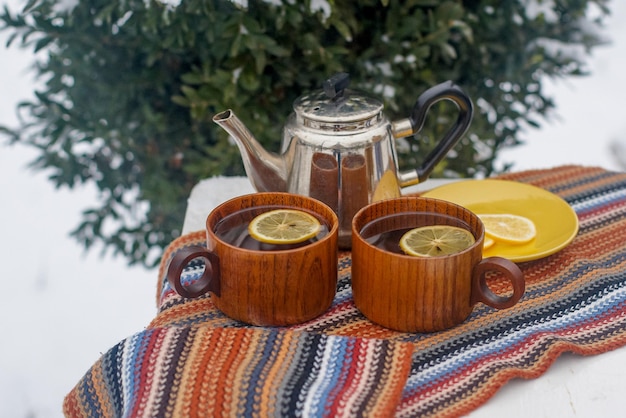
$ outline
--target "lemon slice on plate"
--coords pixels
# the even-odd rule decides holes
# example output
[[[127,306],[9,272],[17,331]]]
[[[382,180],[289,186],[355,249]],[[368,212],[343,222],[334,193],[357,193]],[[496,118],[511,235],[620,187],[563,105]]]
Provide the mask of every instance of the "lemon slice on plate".
[[[483,245],[483,249],[487,249],[491,247],[495,244],[495,240],[490,237],[485,235]]]
[[[250,223],[248,227],[248,231],[251,236],[258,241],[270,244],[295,244],[305,241],[314,237],[319,233],[321,226],[319,220],[312,215],[304,211],[289,209],[278,209],[262,213],[255,217]]]
[[[399,245],[403,252],[408,255],[426,257],[447,255],[459,252],[471,246],[476,241],[471,232],[465,229],[457,227],[445,225],[434,225],[415,228],[405,233],[400,240]]]
[[[485,232],[487,236],[495,240],[511,244],[522,244],[531,241],[536,235],[536,229],[534,223],[529,219],[522,216],[511,214],[478,214],[485,227]]]

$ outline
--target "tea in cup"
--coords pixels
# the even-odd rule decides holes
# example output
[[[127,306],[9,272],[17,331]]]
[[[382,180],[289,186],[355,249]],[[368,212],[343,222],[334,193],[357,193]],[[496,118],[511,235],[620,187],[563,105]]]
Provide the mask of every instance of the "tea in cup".
[[[218,206],[208,215],[206,223],[207,247],[188,247],[178,251],[168,266],[167,277],[173,288],[183,297],[194,298],[209,292],[216,307],[231,318],[254,325],[265,326],[283,326],[301,323],[319,316],[329,308],[334,298],[337,284],[337,258],[338,220],[334,211],[322,202],[308,197],[285,193],[257,193],[234,198]],[[262,227],[251,228],[250,223],[265,219],[269,222],[271,213],[295,215],[319,222],[319,228],[304,239],[297,242],[266,236]],[[200,257],[205,258],[205,272],[196,282],[186,285],[181,282],[181,274],[190,261]]]
[[[443,330],[461,323],[470,315],[476,303],[481,302],[497,309],[504,309],[515,305],[524,294],[525,286],[523,274],[516,264],[506,259],[498,257],[482,258],[484,227],[478,216],[469,210],[453,203],[437,199],[417,197],[403,197],[376,202],[363,208],[355,215],[352,225],[352,285],[354,301],[357,307],[368,319],[385,327],[404,332],[429,332]],[[402,248],[402,239],[417,228],[458,232],[460,239],[468,235],[471,239],[455,251],[444,251],[436,246],[425,249],[417,248],[414,254]],[[486,274],[491,271],[500,273],[513,286],[513,294],[506,296],[497,295],[486,284]]]

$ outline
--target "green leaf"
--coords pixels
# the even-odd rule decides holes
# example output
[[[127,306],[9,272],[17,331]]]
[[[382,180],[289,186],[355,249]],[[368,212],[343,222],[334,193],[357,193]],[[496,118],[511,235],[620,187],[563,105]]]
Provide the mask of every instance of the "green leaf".
[[[287,57],[291,54],[291,50],[285,47],[280,46],[276,43],[272,43],[271,45],[267,45],[266,48],[267,52],[274,56],[281,57]]]
[[[351,41],[352,39],[352,34],[350,29],[347,24],[339,20],[333,19],[331,21],[332,26],[337,30],[346,41]]]
[[[453,60],[457,58],[457,53],[455,49],[452,45],[449,44],[444,42],[444,43],[439,44],[439,48],[440,48],[444,56],[450,59],[451,60]]]
[[[26,4],[22,9],[22,13],[26,14],[27,13],[34,7],[39,0],[29,0]]]
[[[249,66],[245,66],[239,78],[239,83],[244,90],[251,91],[255,91],[259,88],[260,84],[260,79],[256,71]]]
[[[233,40],[230,47],[229,56],[233,57],[237,56],[240,52],[243,41],[245,37],[241,34],[238,34]]]
[[[199,100],[199,97],[196,89],[193,88],[185,85],[182,85],[180,88],[181,90],[184,94],[191,102]]]
[[[18,34],[19,33],[15,32],[8,36],[6,43],[5,44],[6,49],[7,47],[8,49],[16,38],[17,38]]]
[[[472,29],[470,25],[460,20],[451,20],[449,23],[451,29],[457,29],[461,32],[463,36],[468,42],[473,43],[473,33]]]
[[[179,105],[184,107],[188,107],[190,106],[190,102],[189,99],[183,96],[177,95],[173,95],[171,98],[172,102]]]
[[[262,50],[252,50],[251,53],[254,58],[255,62],[255,68],[257,76],[262,74],[267,62],[266,55],[264,51]]]
[[[243,26],[251,33],[256,34],[264,33],[259,22],[247,14],[246,13],[243,17],[242,22]]]
[[[195,73],[186,73],[181,75],[181,79],[184,83],[189,84],[201,84],[206,81],[205,77],[201,74]]]
[[[46,37],[39,39],[35,44],[34,52],[36,53],[37,52],[43,49],[49,45],[50,43],[54,41],[54,38],[50,37]]]

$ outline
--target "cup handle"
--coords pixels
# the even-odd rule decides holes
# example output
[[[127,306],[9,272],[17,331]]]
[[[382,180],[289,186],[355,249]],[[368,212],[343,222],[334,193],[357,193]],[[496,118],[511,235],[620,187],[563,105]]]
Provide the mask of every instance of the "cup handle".
[[[490,257],[483,260],[474,267],[473,273],[472,296],[471,301],[472,305],[478,302],[482,302],[489,306],[498,309],[505,309],[514,306],[521,298],[525,291],[525,280],[522,272],[516,264],[509,260],[501,257]],[[496,271],[502,273],[511,283],[513,287],[513,293],[510,297],[505,297],[497,295],[487,286],[486,279],[486,274],[490,271]]]
[[[172,259],[168,267],[166,276],[170,284],[180,296],[187,298],[196,298],[209,291],[213,292],[216,296],[220,296],[220,281],[219,260],[218,256],[210,252],[206,248],[199,246],[190,246],[182,249],[177,252]],[[186,287],[181,281],[181,276],[184,269],[190,261],[199,257],[205,258],[205,269],[201,277],[196,282]]]

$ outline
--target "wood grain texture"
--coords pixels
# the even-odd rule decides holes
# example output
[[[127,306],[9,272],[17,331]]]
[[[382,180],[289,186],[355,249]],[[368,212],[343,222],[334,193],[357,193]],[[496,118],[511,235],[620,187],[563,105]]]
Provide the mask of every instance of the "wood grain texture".
[[[179,260],[173,259],[168,269],[168,279],[179,294],[188,297],[196,297],[209,291],[216,307],[233,319],[260,326],[283,326],[301,323],[321,315],[329,308],[335,295],[337,282],[338,220],[335,214],[329,207],[318,201],[307,197],[284,193],[257,193],[231,199],[214,209],[209,215],[206,222],[207,248],[193,249]],[[237,247],[220,240],[214,232],[217,223],[226,216],[254,206],[274,206],[278,208],[294,208],[316,213],[327,224],[329,233],[318,241],[296,249],[276,251],[257,251]],[[209,264],[201,278],[191,286],[186,287],[179,284],[180,274],[176,274],[193,258],[202,257],[209,260]]]
[[[447,329],[464,321],[471,314],[475,302],[482,301],[498,308],[511,307],[524,293],[523,275],[517,266],[507,260],[499,259],[494,263],[490,259],[481,264],[484,235],[484,228],[479,218],[466,208],[442,200],[413,197],[404,197],[375,203],[359,211],[353,221],[352,266],[352,285],[354,301],[358,309],[372,321],[388,328],[406,332],[429,332]],[[467,249],[451,255],[435,257],[417,257],[389,252],[368,243],[359,233],[371,220],[402,212],[425,212],[448,215],[463,220],[476,239],[475,243]],[[509,297],[495,295],[484,283],[484,274],[490,270],[497,270],[513,282],[516,291]],[[384,228],[388,230],[395,229],[403,219],[399,217],[388,217]]]

